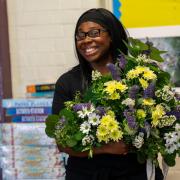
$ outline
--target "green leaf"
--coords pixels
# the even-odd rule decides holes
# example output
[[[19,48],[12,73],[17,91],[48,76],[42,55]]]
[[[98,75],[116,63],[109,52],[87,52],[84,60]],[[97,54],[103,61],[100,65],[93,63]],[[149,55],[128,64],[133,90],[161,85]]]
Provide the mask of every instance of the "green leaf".
[[[138,39],[133,39],[135,38],[130,37],[129,40],[132,46],[137,49],[144,50],[148,50],[148,45],[145,43]]]
[[[53,138],[55,138],[54,131],[54,130],[46,127],[45,129],[45,133],[46,133],[48,137]]]
[[[74,120],[74,116],[71,110],[67,109],[62,109],[59,114],[60,117],[63,117],[64,115],[65,119],[72,121]]]
[[[146,157],[144,153],[138,152],[137,153],[137,158],[138,162],[142,164],[145,163],[146,159]]]
[[[93,157],[93,151],[91,147],[89,150],[88,157],[91,158]]]
[[[159,55],[164,51],[160,51],[153,47],[151,47],[151,49],[150,58],[159,62],[164,62],[164,59]]]
[[[161,71],[158,75],[158,79],[156,84],[158,85],[156,86],[163,87],[166,83],[166,85],[169,84],[170,80],[170,74],[167,72]]]
[[[147,44],[138,39],[134,39],[131,37],[129,37],[128,40],[129,40],[129,44],[128,44],[124,41],[123,41],[125,45],[126,45],[128,49],[130,54],[135,57],[136,57],[140,54],[141,54],[142,51],[147,50],[149,49],[147,48],[149,48]]]
[[[55,138],[54,131],[55,133],[55,127],[59,120],[59,116],[57,115],[50,115],[46,118],[45,125],[46,123],[45,133],[46,133],[48,137],[53,138]]]
[[[59,120],[59,116],[54,114],[53,115],[49,115],[46,119],[46,126],[52,126],[52,124],[56,124]]]
[[[78,141],[82,139],[83,138],[83,134],[81,132],[77,132],[74,136],[74,138]]]
[[[59,120],[59,116],[57,115],[49,115],[46,119],[45,123],[47,128],[52,128],[53,129]]]
[[[176,163],[175,162],[176,155],[174,154],[168,154],[163,157],[165,162],[166,162],[167,165],[171,167],[174,166],[175,166]]]
[[[71,138],[67,140],[66,139],[66,143],[68,147],[74,147],[77,143],[77,141],[75,139]]]
[[[135,58],[127,56],[125,56],[127,60],[127,63],[125,67],[125,72],[127,72],[132,69],[137,65],[137,62]]]
[[[157,66],[150,64],[147,65],[151,68],[150,69],[157,73],[159,72],[159,68]]]

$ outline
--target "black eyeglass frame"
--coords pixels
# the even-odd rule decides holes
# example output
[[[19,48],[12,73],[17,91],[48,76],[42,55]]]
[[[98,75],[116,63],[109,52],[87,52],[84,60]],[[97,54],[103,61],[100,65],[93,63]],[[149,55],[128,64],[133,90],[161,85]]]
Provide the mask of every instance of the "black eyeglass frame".
[[[80,41],[86,39],[86,35],[87,36],[91,38],[95,38],[100,37],[102,31],[103,32],[107,32],[107,30],[105,29],[94,29],[90,30],[87,32],[78,31],[76,34],[76,36],[75,36],[77,41]],[[97,31],[98,33],[98,34],[94,36],[91,34],[93,31]],[[81,36],[78,36],[78,33],[80,33],[84,35],[80,37]]]

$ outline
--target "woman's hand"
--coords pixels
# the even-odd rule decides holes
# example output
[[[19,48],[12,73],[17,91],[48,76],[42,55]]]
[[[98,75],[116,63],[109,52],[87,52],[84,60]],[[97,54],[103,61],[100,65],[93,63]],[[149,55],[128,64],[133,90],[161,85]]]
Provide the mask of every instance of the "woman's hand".
[[[72,150],[72,149],[68,147],[64,148],[59,145],[57,145],[59,150],[59,152],[64,152],[70,155],[70,156],[83,157],[87,157],[88,155],[88,151],[82,152],[76,152]]]
[[[126,155],[128,152],[128,147],[123,141],[119,141],[117,142],[111,142],[103,146],[102,147],[102,151],[103,149],[104,153],[113,154],[122,155]]]
[[[93,148],[93,152],[94,156],[96,154],[109,154],[126,155],[128,152],[128,146],[122,141],[118,141],[120,142],[113,142],[109,143],[97,148]],[[83,157],[87,157],[88,155],[88,151],[82,152],[76,152],[72,150],[73,149],[67,147],[65,148],[62,147],[58,145],[58,148],[60,152],[64,152],[70,155],[70,156]]]

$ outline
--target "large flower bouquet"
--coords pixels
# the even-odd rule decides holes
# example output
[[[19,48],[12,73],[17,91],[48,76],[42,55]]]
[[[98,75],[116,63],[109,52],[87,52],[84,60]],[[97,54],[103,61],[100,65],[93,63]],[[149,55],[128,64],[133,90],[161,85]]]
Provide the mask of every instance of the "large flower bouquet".
[[[89,151],[89,156],[93,157],[93,147],[99,147],[109,142],[122,140],[129,145],[129,152],[137,153],[138,161],[144,163],[148,158],[156,165],[159,152],[168,166],[174,166],[176,156],[180,154],[180,102],[178,97],[172,88],[170,82],[170,75],[159,68],[159,63],[164,62],[160,54],[164,52],[154,48],[152,43],[148,42],[144,43],[137,39],[129,38],[130,43],[126,45],[129,51],[128,55],[121,54],[118,58],[116,64],[109,64],[107,65],[111,73],[105,76],[96,71],[92,71],[92,83],[88,90],[83,94],[77,93],[73,101],[65,102],[65,108],[60,111],[59,115],[49,115],[46,121],[46,134],[50,137],[55,138],[57,143],[64,147],[70,147],[74,150],[80,152],[85,151]]]

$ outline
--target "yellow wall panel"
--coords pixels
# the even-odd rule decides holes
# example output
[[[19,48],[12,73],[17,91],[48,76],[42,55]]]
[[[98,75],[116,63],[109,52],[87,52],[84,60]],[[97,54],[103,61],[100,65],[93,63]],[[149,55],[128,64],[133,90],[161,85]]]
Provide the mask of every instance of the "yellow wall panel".
[[[119,0],[120,4],[119,10],[121,14],[120,19],[127,28],[142,27],[166,26],[179,25],[180,25],[180,0]]]

